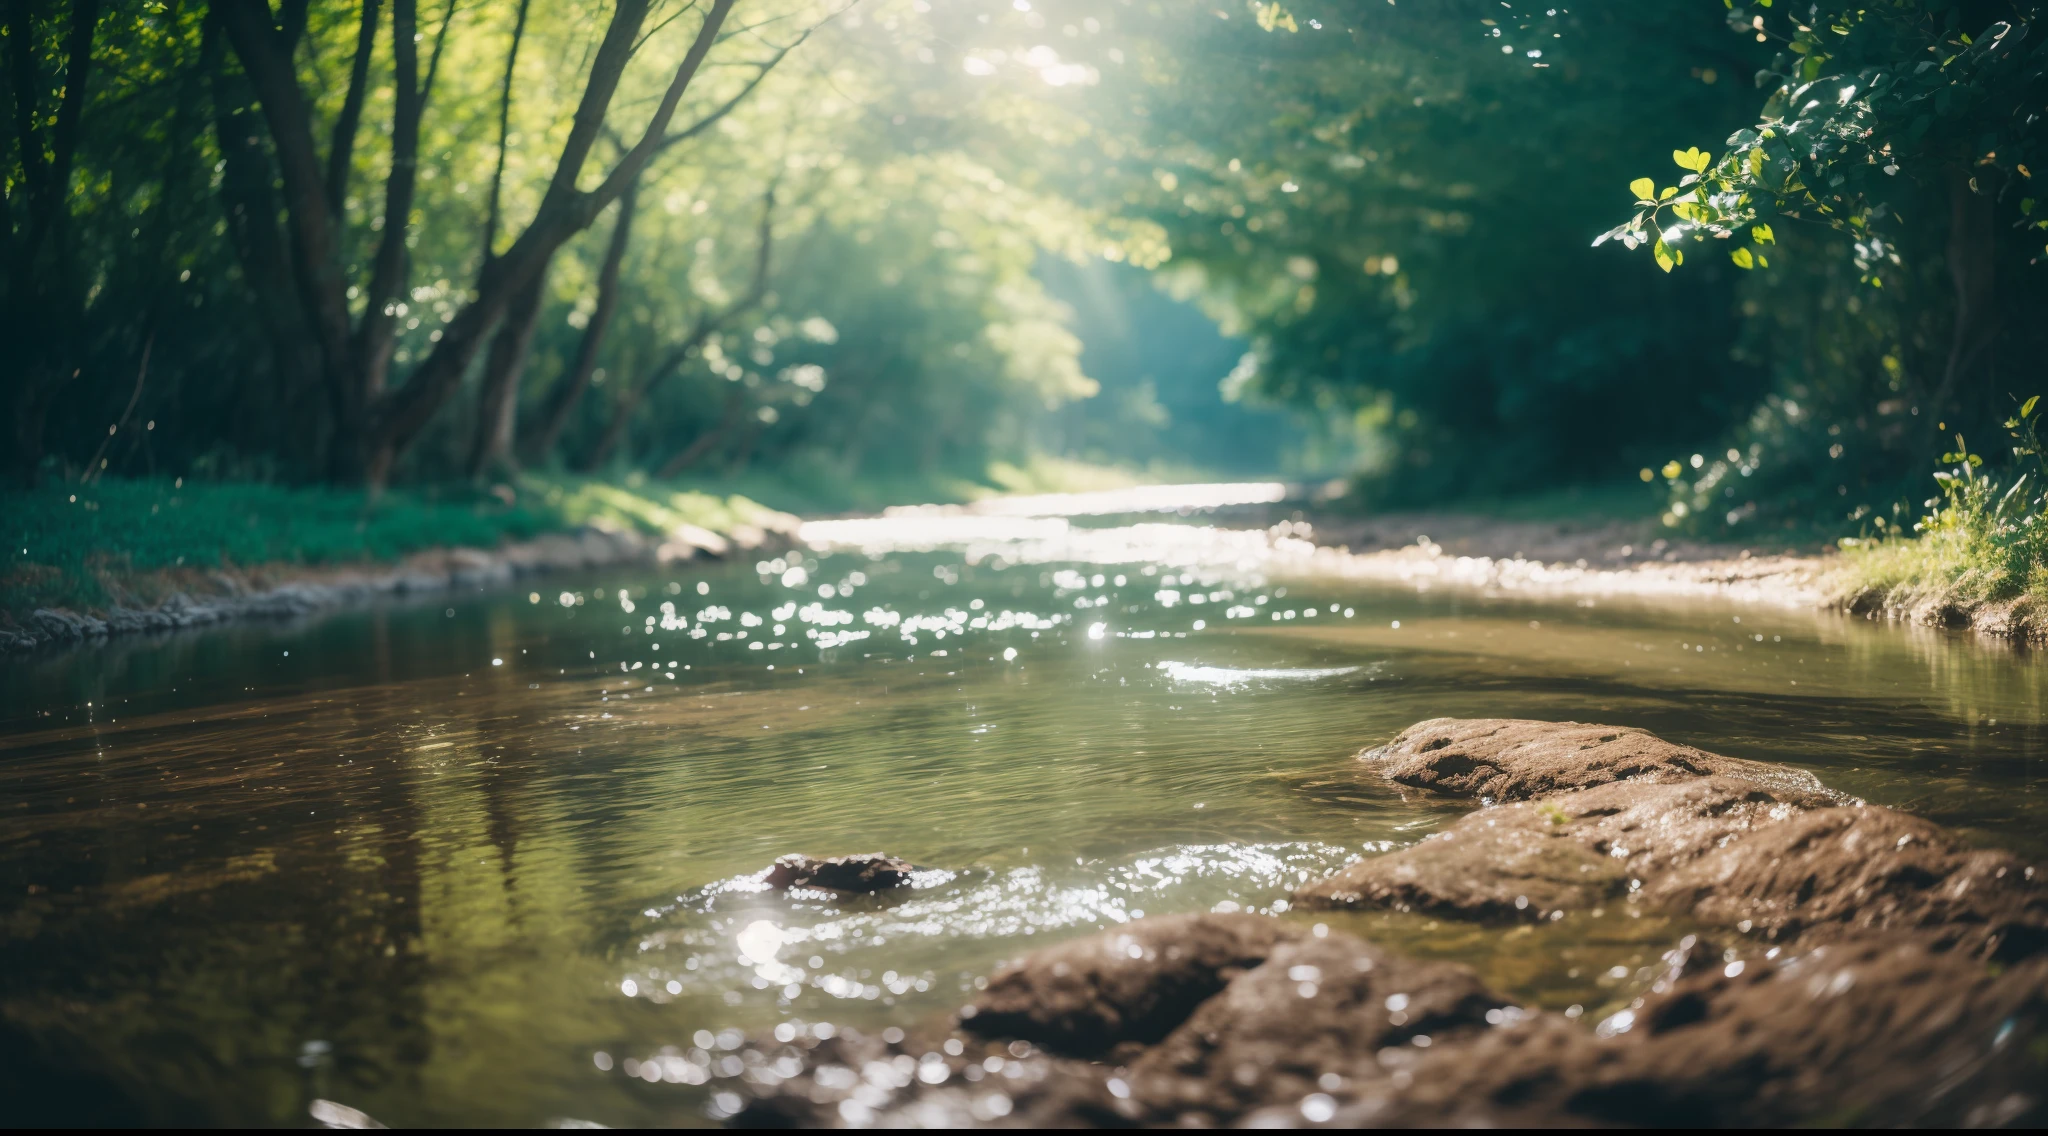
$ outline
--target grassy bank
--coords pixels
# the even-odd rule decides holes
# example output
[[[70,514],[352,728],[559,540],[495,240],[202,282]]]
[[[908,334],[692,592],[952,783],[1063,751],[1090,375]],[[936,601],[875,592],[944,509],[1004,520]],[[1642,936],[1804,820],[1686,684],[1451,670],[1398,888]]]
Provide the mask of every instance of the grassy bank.
[[[1971,625],[2013,637],[2041,638],[2048,626],[2048,501],[2027,492],[2028,478],[2007,481],[1985,475],[1965,463],[1942,475],[1942,503],[1909,533],[1895,530],[1859,540],[1843,539],[1843,557],[1834,580],[1842,603],[1853,610],[1886,613],[1924,622],[1956,626]]]
[[[373,500],[360,491],[316,486],[150,479],[47,484],[35,490],[0,492],[0,622],[44,606],[86,611],[153,604],[175,590],[200,594],[218,589],[217,572],[277,579],[303,569],[389,563],[434,547],[484,547],[588,525],[659,535],[686,523],[722,533],[760,522],[770,511],[810,514],[870,511],[909,501],[962,501],[1001,492],[1049,492],[1126,486],[1146,479],[1143,474],[1041,458],[1024,467],[999,465],[979,479],[936,477],[884,482],[764,475],[666,482],[532,475],[489,488],[465,484],[394,489]]]
[[[740,494],[719,494],[677,486],[645,486],[631,490],[594,481],[528,478],[492,493],[467,486],[418,488],[388,492],[373,501],[361,492],[333,488],[166,480],[106,480],[88,485],[58,484],[0,495],[6,544],[0,557],[0,618],[47,606],[89,611],[154,603],[175,590],[201,594],[216,590],[220,571],[280,578],[302,569],[390,563],[421,550],[453,546],[489,547],[590,523],[656,534],[687,523],[722,532],[756,520],[767,508]]]

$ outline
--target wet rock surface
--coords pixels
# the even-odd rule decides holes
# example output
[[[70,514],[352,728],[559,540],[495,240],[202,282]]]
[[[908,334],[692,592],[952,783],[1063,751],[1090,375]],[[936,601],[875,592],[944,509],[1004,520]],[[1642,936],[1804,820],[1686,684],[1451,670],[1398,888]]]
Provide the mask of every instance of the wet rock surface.
[[[1785,784],[1785,779],[1716,774],[1675,781],[1665,765],[1650,775],[1479,810],[1411,848],[1363,860],[1297,890],[1292,901],[1313,908],[1389,908],[1483,920],[1548,919],[1616,900],[1640,903],[1781,942],[1822,942],[1871,933],[1912,934],[1933,946],[2009,961],[2048,949],[2048,893],[2032,868],[2006,852],[1968,848],[1938,826],[1900,812]],[[1402,739],[1486,734],[1495,724],[1442,720],[1406,731]],[[1613,728],[1560,723],[1558,748],[1614,733]],[[1511,723],[1518,751],[1534,750],[1535,723]],[[1696,751],[1703,769],[1726,759]],[[1455,742],[1428,752],[1457,752]]]
[[[733,1119],[747,1124],[1113,1126],[2038,1126],[2048,1118],[2048,907],[2033,869],[2004,852],[1968,848],[1936,824],[1832,795],[1804,775],[1670,745],[1637,730],[1521,722],[1437,720],[1415,726],[1375,756],[1393,780],[1500,800],[1411,848],[1363,860],[1295,892],[1295,907],[1400,908],[1482,921],[1565,920],[1599,905],[1683,911],[1726,938],[1683,937],[1644,978],[1649,988],[1596,1023],[1515,1004],[1460,964],[1412,959],[1324,925],[1235,913],[1154,917],[1035,952],[999,971],[960,1016],[961,1033],[938,1044],[854,1038],[806,1049],[791,1076],[762,1081]]]
[[[1240,973],[1261,965],[1278,946],[1301,937],[1303,928],[1264,917],[1238,914],[1168,916],[1136,920],[1112,932],[1044,949],[996,972],[964,1018],[964,1027],[984,1036],[1019,1038],[1071,1056],[1102,1057],[1132,1045],[1157,1044]]]
[[[1515,801],[1623,781],[1667,783],[1714,775],[1736,776],[1792,791],[1825,792],[1812,775],[1780,766],[1719,755],[1666,741],[1637,728],[1510,719],[1460,719],[1440,718],[1411,725],[1388,744],[1363,751],[1359,757],[1393,782],[1454,796],[1480,798],[1489,803]]]
[[[773,889],[808,888],[852,894],[869,894],[906,886],[917,869],[912,863],[881,853],[865,853],[823,858],[800,854],[781,856],[767,871],[762,879]]]
[[[782,1046],[758,1044],[727,1110],[741,1127],[1502,1126],[2031,1125],[2048,1119],[2041,1087],[2048,1079],[2048,961],[2003,971],[1953,953],[1872,941],[1827,946],[1792,957],[1731,962],[1688,941],[1666,956],[1668,970],[1651,991],[1594,1028],[1559,1014],[1518,1008],[1459,965],[1408,959],[1353,936],[1250,916],[1273,925],[1274,947],[1264,962],[1238,973],[1157,1044],[1132,1046],[1117,1060],[1091,1062],[1050,1054],[1026,1042],[955,1035],[938,1041],[852,1035]],[[1151,940],[1173,931],[1241,940],[1246,922],[1202,928],[1214,916],[1192,916],[1138,929]],[[1027,968],[1086,945],[1103,950],[1128,937],[1121,930],[1035,954]]]
[[[1369,1086],[1396,1086],[1400,1072],[1437,1045],[1454,1045],[1487,1027],[1489,1010],[1498,1018],[1507,1001],[1485,990],[1471,970],[1452,964],[1406,959],[1351,936],[1328,932],[1281,945],[1264,963],[1236,978],[1156,1047],[1131,1062],[1127,1081],[1152,1123],[1203,1126],[1226,1123],[1258,1107],[1297,1102],[1334,1086],[1361,1093]]]

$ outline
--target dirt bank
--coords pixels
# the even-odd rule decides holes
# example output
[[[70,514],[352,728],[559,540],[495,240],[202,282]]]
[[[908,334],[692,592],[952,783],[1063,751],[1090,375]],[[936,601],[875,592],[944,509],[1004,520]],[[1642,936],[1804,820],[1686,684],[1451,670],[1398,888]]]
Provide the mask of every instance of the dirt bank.
[[[791,516],[772,528],[748,526],[727,536],[687,525],[663,539],[623,530],[587,527],[487,549],[455,548],[416,553],[395,564],[322,568],[277,564],[239,570],[154,574],[152,579],[116,581],[117,594],[156,593],[166,597],[155,603],[118,604],[96,614],[45,608],[12,615],[13,628],[0,626],[0,654],[98,643],[116,637],[208,626],[235,620],[289,618],[391,596],[477,591],[548,573],[674,562],[701,556],[719,557],[790,541],[797,523]]]

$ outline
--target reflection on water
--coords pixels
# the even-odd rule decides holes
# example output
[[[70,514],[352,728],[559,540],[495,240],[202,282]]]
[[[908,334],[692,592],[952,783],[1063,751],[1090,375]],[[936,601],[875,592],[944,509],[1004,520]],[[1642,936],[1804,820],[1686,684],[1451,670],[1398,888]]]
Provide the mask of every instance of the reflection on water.
[[[1060,517],[922,513],[805,530],[816,550],[757,563],[549,582],[549,590],[364,610],[0,664],[0,1118],[296,1124],[313,1096],[335,1097],[388,1123],[704,1123],[707,1095],[746,1029],[936,1023],[1002,958],[1141,914],[1207,909],[1282,910],[1288,889],[1360,855],[1409,844],[1458,813],[1454,805],[1392,793],[1348,759],[1416,719],[1446,715],[1528,716],[1628,723],[1725,753],[1798,763],[1840,790],[1912,810],[2029,854],[2043,852],[2041,667],[2033,657],[1812,613],[1679,600],[1654,607],[1363,587],[1317,573],[1293,540],[1190,523],[1079,527]],[[1695,929],[1618,912],[1539,928],[1481,929],[1403,916],[1316,916],[1415,952],[1465,960],[1524,999],[1591,1012],[1648,979],[1661,952]],[[778,854],[881,851],[929,868],[896,894],[852,899],[766,890],[756,877]]]

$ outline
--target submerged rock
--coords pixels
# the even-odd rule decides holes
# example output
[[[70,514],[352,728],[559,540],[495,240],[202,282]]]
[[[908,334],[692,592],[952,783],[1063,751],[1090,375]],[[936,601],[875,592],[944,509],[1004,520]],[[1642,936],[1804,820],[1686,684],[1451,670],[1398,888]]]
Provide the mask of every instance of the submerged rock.
[[[868,853],[818,859],[801,853],[782,856],[770,867],[763,878],[770,887],[779,890],[800,887],[859,894],[869,894],[906,885],[917,868],[908,862],[882,853]]]
[[[1269,918],[1242,914],[1194,914],[1137,919],[1105,934],[1046,948],[996,972],[963,1017],[963,1028],[987,1036],[1023,1039],[1071,1056],[1104,1057],[1126,1045],[1154,1045],[1187,1020],[1199,1005],[1225,987],[1237,975],[1264,962],[1277,946],[1301,937],[1304,929]]]
[[[1547,794],[1586,789],[1618,781],[1665,783],[1715,775],[1733,775],[1792,792],[1825,793],[1819,781],[1810,774],[1780,766],[1719,755],[1672,743],[1636,728],[1509,719],[1464,719],[1438,718],[1411,725],[1388,744],[1363,751],[1359,757],[1399,784],[1494,802],[1525,800]]]

